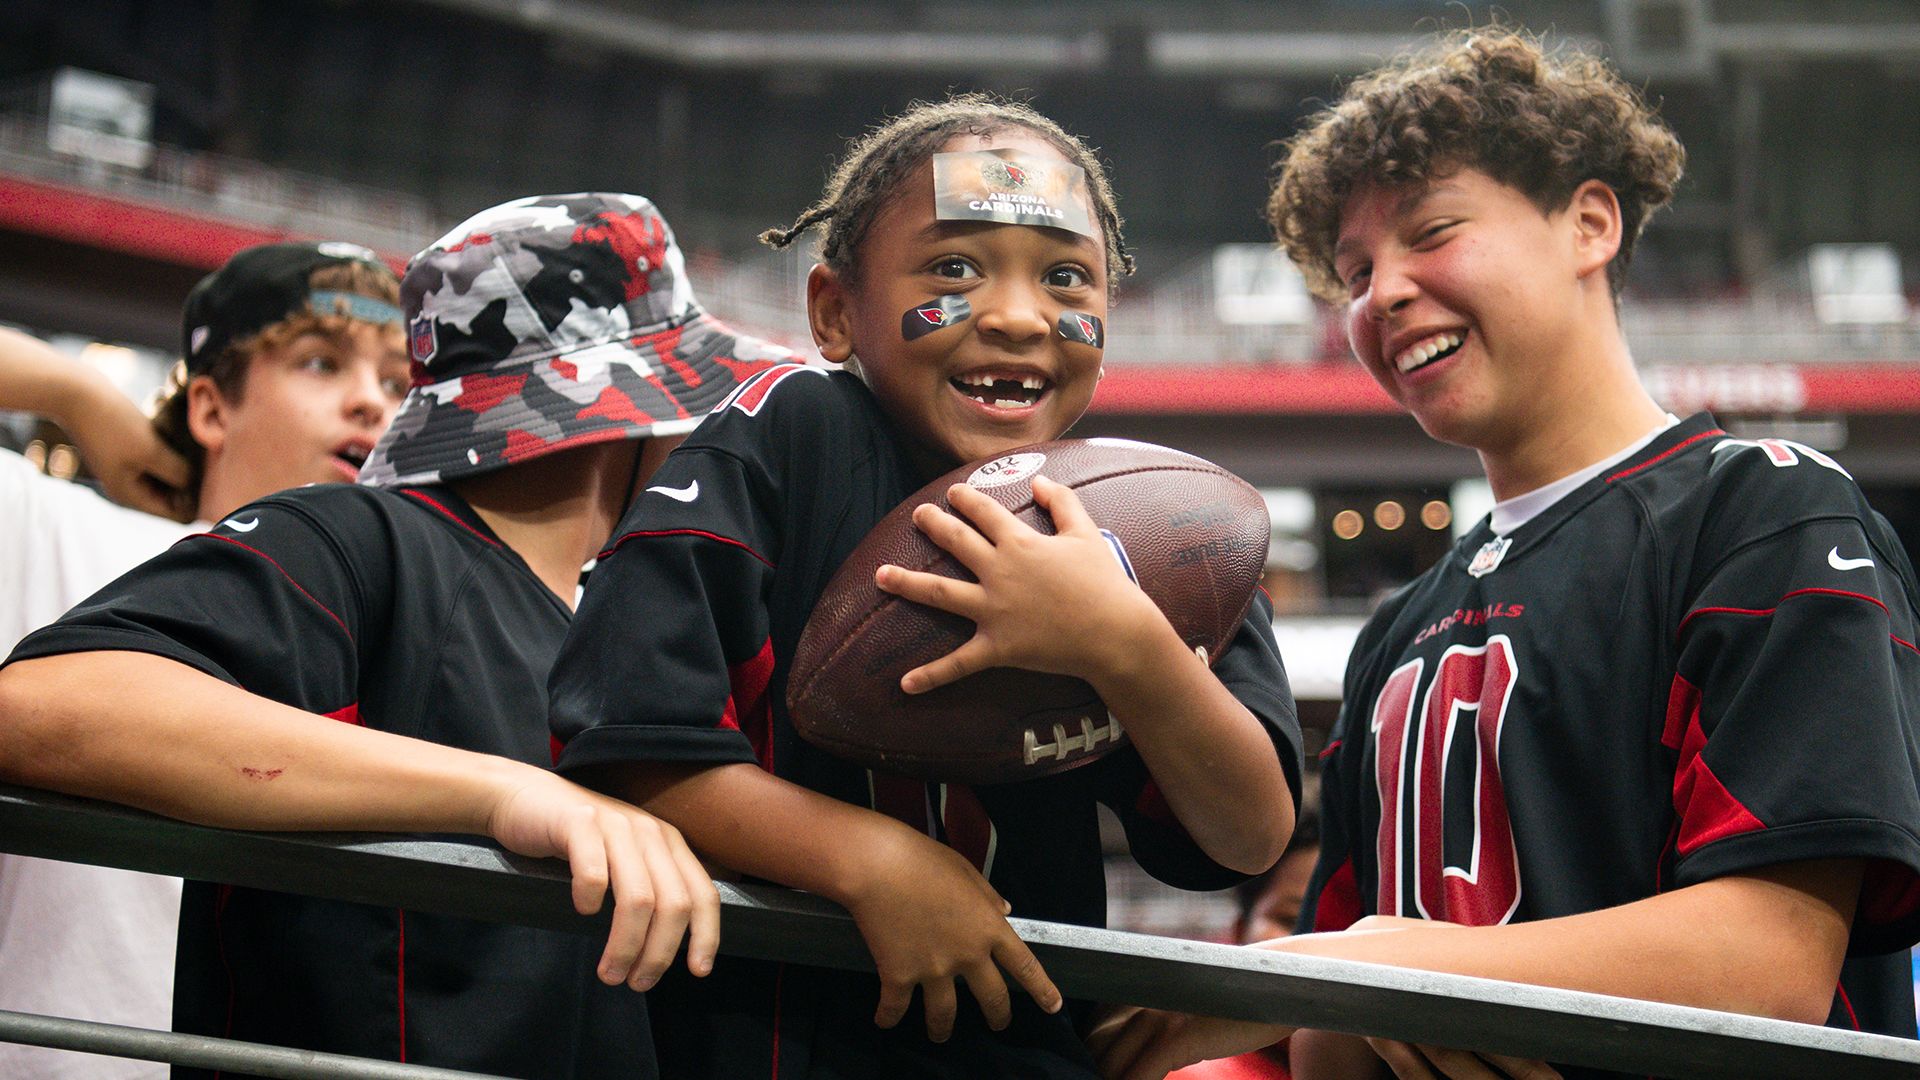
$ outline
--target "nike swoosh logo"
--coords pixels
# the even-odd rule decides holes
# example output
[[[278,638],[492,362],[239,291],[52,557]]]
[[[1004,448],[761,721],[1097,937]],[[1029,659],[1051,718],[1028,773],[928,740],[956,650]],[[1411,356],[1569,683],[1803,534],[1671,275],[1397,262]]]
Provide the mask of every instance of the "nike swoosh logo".
[[[245,533],[250,532],[257,528],[260,522],[257,517],[249,521],[243,522],[236,517],[226,519],[220,523],[222,526],[231,528],[235,531]]]
[[[1874,566],[1873,560],[1867,558],[1850,559],[1841,557],[1836,546],[1830,550],[1828,557],[1829,565],[1838,570],[1845,571]]]
[[[695,480],[680,488],[675,488],[663,486],[655,486],[647,488],[647,492],[655,492],[684,503],[690,503],[697,499],[699,492],[699,482]]]

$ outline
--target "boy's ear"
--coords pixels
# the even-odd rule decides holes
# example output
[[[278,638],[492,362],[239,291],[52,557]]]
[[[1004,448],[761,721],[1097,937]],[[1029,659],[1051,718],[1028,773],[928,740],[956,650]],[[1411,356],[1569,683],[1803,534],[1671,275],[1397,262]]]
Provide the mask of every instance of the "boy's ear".
[[[808,319],[813,338],[823,358],[833,363],[845,363],[853,354],[849,307],[848,286],[841,276],[823,264],[816,264],[809,273],[807,281]]]
[[[230,405],[210,375],[197,375],[190,380],[186,389],[187,398],[186,417],[189,434],[210,455],[217,454],[224,443]]]
[[[1576,188],[1569,202],[1569,220],[1574,230],[1576,268],[1579,276],[1585,278],[1596,272],[1604,272],[1620,249],[1623,235],[1623,220],[1617,196],[1610,186],[1596,179],[1589,179]]]

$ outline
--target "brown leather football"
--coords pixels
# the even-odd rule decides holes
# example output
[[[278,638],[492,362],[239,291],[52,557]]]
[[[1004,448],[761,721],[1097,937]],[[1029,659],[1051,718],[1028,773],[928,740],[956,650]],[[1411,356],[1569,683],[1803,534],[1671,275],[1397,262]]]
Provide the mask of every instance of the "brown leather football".
[[[1270,533],[1265,500],[1251,485],[1209,461],[1155,444],[1095,437],[1040,443],[957,469],[916,492],[875,526],[829,581],[806,625],[788,678],[788,708],[799,735],[833,754],[872,767],[934,781],[991,785],[1043,777],[1095,760],[1124,742],[1125,733],[1086,681],[1012,668],[988,669],[925,694],[907,695],[898,686],[904,673],[947,654],[972,638],[972,621],[886,594],[872,582],[884,563],[973,581],[965,567],[929,540],[911,521],[912,509],[925,501],[947,507],[946,492],[954,483],[969,482],[1042,532],[1054,532],[1049,514],[1032,503],[1031,476],[1041,475],[1074,489],[1092,520],[1108,534],[1116,555],[1191,649],[1203,650],[1210,663],[1236,634],[1263,569]]]

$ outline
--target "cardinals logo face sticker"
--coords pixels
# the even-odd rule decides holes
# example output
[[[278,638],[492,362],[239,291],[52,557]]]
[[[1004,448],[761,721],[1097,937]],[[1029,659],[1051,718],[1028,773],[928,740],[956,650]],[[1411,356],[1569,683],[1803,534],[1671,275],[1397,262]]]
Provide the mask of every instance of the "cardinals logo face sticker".
[[[1102,320],[1093,315],[1069,311],[1063,314],[1057,322],[1057,328],[1059,335],[1067,340],[1089,345],[1097,349],[1104,347],[1104,333]]]
[[[902,317],[902,335],[908,341],[913,341],[927,334],[963,321],[971,315],[971,306],[964,297],[956,294],[949,294],[926,302],[906,312]]]

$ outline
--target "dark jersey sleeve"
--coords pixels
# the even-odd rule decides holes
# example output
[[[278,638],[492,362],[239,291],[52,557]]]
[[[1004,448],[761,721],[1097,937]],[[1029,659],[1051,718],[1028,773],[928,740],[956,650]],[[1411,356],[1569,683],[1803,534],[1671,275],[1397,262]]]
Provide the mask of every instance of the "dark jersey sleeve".
[[[587,765],[648,760],[716,764],[758,762],[771,734],[750,717],[762,717],[772,662],[767,596],[783,549],[783,503],[791,486],[808,487],[809,471],[827,468],[835,451],[814,438],[831,424],[813,425],[817,411],[833,408],[822,369],[788,366],[769,370],[745,385],[669,457],[628,512],[599,558],[549,683],[550,725],[564,748],[557,764],[563,772]]]
[[[1920,673],[1912,571],[1897,540],[1837,468],[1810,461],[1779,468],[1756,450],[1725,467],[1719,511],[1704,528],[1694,584],[1677,634],[1677,674],[1669,700],[1662,742],[1679,755],[1673,791],[1675,883],[1681,885],[1788,861],[1845,858],[1865,859],[1866,870],[1852,948],[1863,953],[1907,946],[1920,934]]]
[[[388,561],[372,551],[350,559],[343,536],[362,547],[378,541],[364,493],[346,487],[282,493],[235,512],[206,533],[192,535],[103,588],[57,622],[23,640],[9,660],[94,650],[128,650],[167,657],[257,694],[313,712],[342,714],[356,707],[360,649],[378,644],[362,640],[386,625],[382,612],[368,610],[364,597],[388,595],[378,582],[361,581],[362,574],[379,572]]]
[[[1130,747],[1096,766],[1107,770],[1101,797],[1116,813],[1124,826],[1134,859],[1155,878],[1177,887],[1196,890],[1226,888],[1249,876],[1219,865],[1206,855],[1177,820],[1138,755]],[[1214,674],[1265,727],[1282,766],[1297,809],[1302,768],[1302,741],[1295,705],[1272,631],[1272,608],[1264,594],[1256,593],[1236,636],[1214,665]]]

